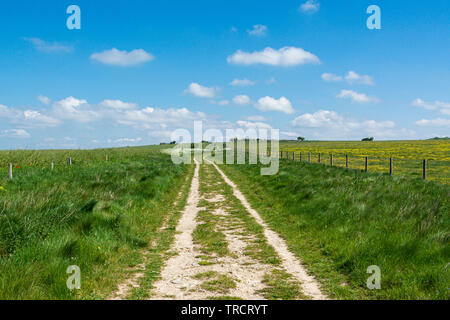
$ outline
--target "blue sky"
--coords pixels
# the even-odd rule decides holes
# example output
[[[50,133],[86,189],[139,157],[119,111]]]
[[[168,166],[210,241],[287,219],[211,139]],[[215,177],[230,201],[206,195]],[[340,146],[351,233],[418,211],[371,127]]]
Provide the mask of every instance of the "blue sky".
[[[310,0],[284,1],[40,1],[18,1],[2,1],[0,9],[0,148],[86,148],[149,144],[169,141],[171,132],[179,128],[191,128],[194,120],[203,120],[208,128],[275,128],[280,130],[282,138],[293,138],[300,135],[312,140],[356,140],[373,135],[377,140],[396,139],[418,139],[450,135],[450,6],[447,0],[419,1]],[[77,4],[81,10],[81,30],[69,30],[66,26],[67,6]],[[368,5],[377,4],[381,10],[381,30],[369,30],[366,25]]]

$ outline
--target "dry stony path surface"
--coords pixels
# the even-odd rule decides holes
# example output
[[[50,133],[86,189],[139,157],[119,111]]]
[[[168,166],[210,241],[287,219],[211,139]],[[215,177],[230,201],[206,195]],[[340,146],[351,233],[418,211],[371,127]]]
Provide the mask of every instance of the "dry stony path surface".
[[[258,213],[251,206],[233,182],[215,165],[205,163],[200,166],[197,162],[186,205],[176,228],[175,239],[159,278],[153,285],[150,295],[150,299],[243,299],[247,300],[262,299],[324,299],[328,298],[321,292],[318,282],[306,272],[300,261],[291,253],[283,239],[268,227]]]

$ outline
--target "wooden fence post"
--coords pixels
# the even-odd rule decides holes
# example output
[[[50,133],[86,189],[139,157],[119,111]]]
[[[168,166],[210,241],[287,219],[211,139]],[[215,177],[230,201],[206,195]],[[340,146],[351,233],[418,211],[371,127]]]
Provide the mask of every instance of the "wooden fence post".
[[[427,161],[425,158],[423,161],[423,180],[426,180],[427,177],[426,176],[427,172],[426,174],[427,166]]]
[[[71,166],[72,164],[72,160],[70,156],[68,159],[67,157],[67,162],[68,166]]]
[[[281,157],[280,157],[282,160],[283,156],[283,151],[281,151]]]
[[[319,152],[318,157],[318,163],[321,163],[321,155]]]
[[[349,166],[348,155],[346,155],[346,167],[348,170]]]
[[[51,170],[55,169],[54,168],[54,162],[51,162]]]
[[[105,155],[105,161],[108,161],[108,155]]]
[[[392,175],[393,173],[393,158],[390,158],[389,161],[389,174]]]
[[[311,152],[309,152],[309,163],[311,163]]]
[[[369,172],[368,171],[368,157],[365,157],[365,173]]]
[[[9,163],[9,179],[12,180],[13,179],[12,168],[12,163]]]
[[[333,166],[333,154],[330,154],[330,165]]]
[[[299,157],[300,155],[300,162],[302,162],[302,153],[301,151]]]

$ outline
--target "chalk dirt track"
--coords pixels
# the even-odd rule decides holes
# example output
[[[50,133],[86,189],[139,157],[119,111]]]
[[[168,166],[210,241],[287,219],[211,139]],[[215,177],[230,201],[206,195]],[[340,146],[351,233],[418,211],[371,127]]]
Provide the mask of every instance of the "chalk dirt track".
[[[187,201],[176,228],[174,243],[169,251],[160,275],[150,292],[150,299],[155,300],[171,299],[180,300],[228,299],[261,300],[280,295],[279,299],[283,298],[283,292],[290,294],[286,299],[307,299],[322,300],[328,297],[321,292],[320,286],[316,279],[307,273],[301,262],[289,249],[285,241],[265,223],[257,211],[253,209],[245,197],[234,184],[217,165],[207,162],[201,165],[196,161]],[[139,287],[138,280],[144,274],[139,271],[134,277],[119,285],[118,291],[112,295],[109,299],[124,299],[132,288]]]
[[[303,294],[310,299],[328,299],[321,291],[319,283],[307,273],[301,263],[289,250],[284,240],[276,233],[269,228],[258,213],[252,207],[234,183],[214,164],[200,164],[196,163],[187,203],[177,227],[175,241],[171,250],[174,254],[166,263],[161,273],[161,279],[156,282],[152,291],[151,299],[205,299],[227,297],[234,297],[246,300],[265,299],[263,292],[266,285],[264,279],[265,275],[276,269],[285,271],[297,282]],[[274,266],[245,254],[245,250],[249,243],[255,239],[254,235],[248,233],[243,236],[242,222],[237,219],[229,213],[234,209],[229,206],[225,194],[218,193],[216,188],[208,191],[212,185],[216,187],[224,184],[231,187],[234,197],[239,200],[248,213],[263,228],[263,232],[269,246],[273,247],[281,262],[280,266]],[[207,222],[198,222],[198,212],[210,210],[210,214],[218,217],[214,232],[223,233],[230,254],[223,256],[213,255],[208,264],[202,264],[200,258],[205,254],[201,244],[193,242],[193,234],[198,226]],[[235,285],[228,288],[213,285],[215,280],[206,281],[209,285],[204,285],[207,274],[213,277],[224,276],[233,281]],[[213,205],[210,209],[200,206],[201,199]],[[200,180],[199,174],[201,166],[207,172],[203,176],[204,180]],[[203,183],[205,191],[201,195],[200,188]],[[211,172],[216,170],[216,180]],[[219,175],[217,180],[217,171]]]

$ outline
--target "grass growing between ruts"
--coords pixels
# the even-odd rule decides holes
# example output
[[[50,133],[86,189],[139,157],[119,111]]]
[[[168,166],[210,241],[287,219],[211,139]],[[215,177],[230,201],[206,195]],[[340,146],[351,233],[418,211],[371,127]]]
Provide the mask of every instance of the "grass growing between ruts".
[[[251,258],[252,262],[245,262],[250,264],[259,263],[267,268],[267,272],[262,280],[265,286],[259,293],[267,299],[306,299],[300,287],[293,277],[282,270],[281,262],[275,250],[267,241],[264,235],[264,230],[243,206],[239,199],[234,196],[233,190],[223,179],[215,168],[209,164],[205,164],[200,167],[200,191],[203,198],[198,204],[205,209],[200,211],[198,219],[202,224],[195,229],[205,231],[200,233],[194,232],[194,240],[206,248],[215,248],[210,238],[214,237],[218,244],[225,242],[220,248],[230,248],[226,246],[232,243],[216,234],[232,233],[245,243],[240,253]],[[202,288],[206,290],[215,291],[214,286],[227,283],[227,279],[223,278],[219,281],[213,280],[203,283]],[[223,255],[227,254],[234,259],[237,259],[235,263],[244,265],[238,258],[236,250],[219,251],[215,250],[218,255]],[[216,273],[207,272],[198,274],[197,278],[212,277]],[[211,225],[205,229],[204,225]]]
[[[85,153],[96,155],[95,151],[71,151],[75,162],[72,167],[55,166],[53,171],[43,166],[27,167],[16,170],[12,183],[5,178],[0,178],[0,184],[6,191],[0,191],[0,299],[50,299],[101,298],[107,296],[126,275],[126,269],[137,264],[141,258],[139,250],[147,246],[167,214],[171,202],[176,196],[187,171],[185,166],[174,165],[170,160],[170,156],[157,152],[152,148],[141,148],[135,153],[132,148],[110,151],[121,156],[117,160],[110,155],[110,161],[94,160],[77,165],[76,159],[85,157]],[[78,265],[81,270],[81,289],[70,291],[66,285],[67,277],[66,270],[69,265]]]
[[[368,174],[357,178],[354,171],[314,164],[281,161],[279,175],[261,177],[259,165],[222,165],[223,169],[238,186],[273,229],[286,239],[290,249],[303,260],[309,271],[313,273],[323,285],[323,290],[333,298],[422,299],[449,299],[450,280],[448,266],[450,255],[448,243],[450,223],[448,198],[450,190],[448,186],[415,179]],[[370,265],[378,265],[381,270],[381,290],[368,290],[365,281],[370,275],[365,272]]]

